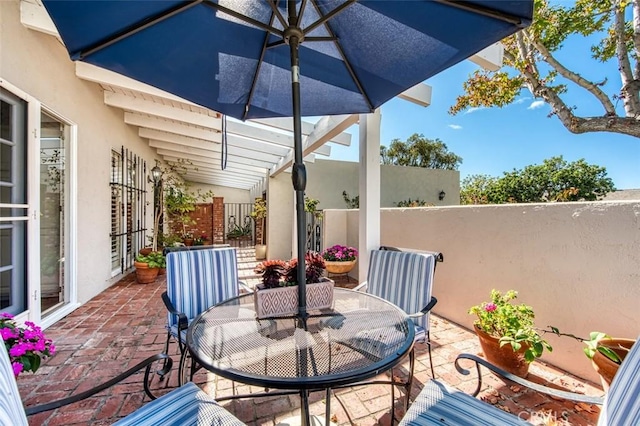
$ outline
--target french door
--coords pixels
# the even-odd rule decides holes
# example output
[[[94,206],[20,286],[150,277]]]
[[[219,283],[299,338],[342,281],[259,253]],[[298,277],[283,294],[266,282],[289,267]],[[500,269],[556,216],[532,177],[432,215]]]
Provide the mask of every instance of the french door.
[[[75,206],[74,175],[75,140],[76,130],[75,126],[40,104],[37,100],[0,79],[0,311],[16,315],[19,319],[35,321],[46,327],[62,317],[76,307],[75,274],[75,262],[68,261],[75,258],[74,229]]]

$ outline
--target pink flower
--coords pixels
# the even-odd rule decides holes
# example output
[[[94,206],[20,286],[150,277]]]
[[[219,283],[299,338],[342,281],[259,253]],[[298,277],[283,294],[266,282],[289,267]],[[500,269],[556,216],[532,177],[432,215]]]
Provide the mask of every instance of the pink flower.
[[[490,312],[492,312],[496,310],[497,308],[497,306],[493,303],[487,303],[485,307],[485,311]]]
[[[19,357],[25,354],[29,348],[27,344],[21,343],[16,343],[9,351],[9,355],[13,357]]]
[[[0,335],[5,342],[7,340],[17,338],[18,336],[12,329],[8,328],[4,328],[0,329]]]
[[[21,363],[17,362],[13,362],[12,364],[14,375],[17,377],[23,370],[23,366]]]

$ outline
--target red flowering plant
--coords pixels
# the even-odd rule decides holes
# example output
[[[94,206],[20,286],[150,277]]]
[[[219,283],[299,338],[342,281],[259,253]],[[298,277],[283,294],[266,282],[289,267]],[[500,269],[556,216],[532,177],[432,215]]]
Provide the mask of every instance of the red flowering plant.
[[[325,249],[322,255],[325,261],[351,261],[356,260],[358,255],[358,251],[353,247],[346,246],[340,245],[335,245],[326,249]]]
[[[267,260],[262,262],[255,268],[255,272],[262,275],[262,283],[265,288],[270,288],[292,286],[298,285],[297,275],[298,267],[298,258],[293,258],[287,262],[280,260]],[[305,256],[305,276],[308,283],[318,282],[323,275],[325,267],[324,260],[321,255],[315,252],[307,252]]]
[[[534,325],[535,315],[531,306],[523,304],[516,305],[511,302],[517,298],[518,293],[512,289],[503,294],[494,288],[491,292],[491,301],[482,303],[470,308],[468,313],[478,316],[473,324],[479,329],[500,340],[500,347],[509,343],[514,351],[518,351],[525,344],[526,350],[524,355],[527,362],[532,362],[535,358],[540,357],[545,349],[551,352],[553,348],[540,335]]]
[[[36,372],[41,363],[41,359],[49,357],[55,354],[55,347],[51,339],[46,338],[40,327],[29,321],[25,322],[25,327],[18,326],[13,318],[13,316],[7,313],[0,313],[0,332],[6,348],[16,377],[23,371],[29,371]]]

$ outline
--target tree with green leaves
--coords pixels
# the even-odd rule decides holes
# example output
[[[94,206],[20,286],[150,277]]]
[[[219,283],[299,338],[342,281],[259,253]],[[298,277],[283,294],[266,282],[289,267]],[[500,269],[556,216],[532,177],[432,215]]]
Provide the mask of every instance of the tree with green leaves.
[[[461,204],[487,204],[579,201],[594,201],[615,190],[612,180],[608,178],[604,167],[589,164],[583,159],[569,163],[560,156],[544,160],[542,164],[527,166],[523,169],[504,173],[502,177],[496,178],[484,175],[472,175],[463,180],[460,194],[461,198]]]
[[[397,139],[393,139],[388,147],[382,146],[380,148],[381,164],[389,164],[394,165],[419,167],[437,169],[456,170],[462,161],[462,158],[449,151],[446,144],[438,139],[433,140],[426,138],[421,134],[414,134],[405,141]]]
[[[501,107],[511,104],[521,93],[523,88],[527,88],[535,97],[544,100],[552,109],[550,116],[555,115],[570,132],[577,134],[592,132],[610,132],[640,137],[640,9],[640,0],[577,0],[573,2],[553,2],[546,0],[535,0],[534,19],[531,26],[503,40],[504,48],[504,67],[497,71],[477,70],[463,85],[465,92],[448,111],[454,115],[470,107]],[[620,76],[620,87],[613,93],[606,93],[607,78],[588,69],[581,70],[571,69],[563,62],[563,45],[571,39],[587,37],[596,39],[589,52],[570,52],[569,58],[590,55],[593,61],[604,63],[617,70]],[[566,102],[566,95],[569,90],[585,93],[584,101],[600,105],[602,113],[592,116],[580,116],[578,106]]]

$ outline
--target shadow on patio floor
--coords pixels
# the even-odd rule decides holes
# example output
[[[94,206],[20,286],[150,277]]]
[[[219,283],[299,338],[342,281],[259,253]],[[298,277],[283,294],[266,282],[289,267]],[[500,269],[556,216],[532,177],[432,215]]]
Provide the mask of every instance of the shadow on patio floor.
[[[58,354],[45,362],[36,374],[22,374],[17,381],[25,406],[44,403],[86,390],[116,375],[145,358],[164,351],[166,312],[160,296],[167,286],[163,276],[151,284],[135,284],[135,274],[131,274],[88,302],[47,330],[47,337],[53,338]],[[599,407],[552,398],[508,384],[487,373],[481,398],[505,410],[544,425],[588,425],[597,423]],[[110,424],[148,402],[142,390],[142,374],[138,374],[91,398],[54,411],[30,416],[29,425],[95,425]],[[479,353],[479,347],[474,333],[433,314],[432,321],[433,362],[437,378],[469,393],[477,386],[474,377],[461,376],[455,369],[453,362],[459,352]],[[388,386],[373,385],[336,391],[331,403],[333,417],[339,425],[389,425],[390,392]],[[274,425],[288,417],[300,415],[298,396],[282,396],[223,402],[224,406],[249,425]],[[534,379],[550,382],[564,389],[595,395],[603,394],[601,389],[541,363],[533,363],[531,370]],[[194,381],[209,393],[221,397],[232,393],[232,383],[199,370]],[[416,376],[412,393],[414,397],[430,377],[430,372],[426,347],[419,344],[417,348]],[[257,281],[252,270],[256,263],[252,249],[238,249],[240,278],[252,285]],[[325,415],[324,392],[318,392],[311,395],[312,414]],[[156,383],[156,389],[163,388],[167,391],[177,386],[177,376],[175,367],[165,381]],[[258,392],[262,389],[236,383],[236,393]],[[173,342],[169,350],[177,363],[177,347]],[[404,375],[408,362],[393,372]],[[402,416],[400,404],[396,404],[396,415]],[[348,287],[355,283],[346,281]]]

